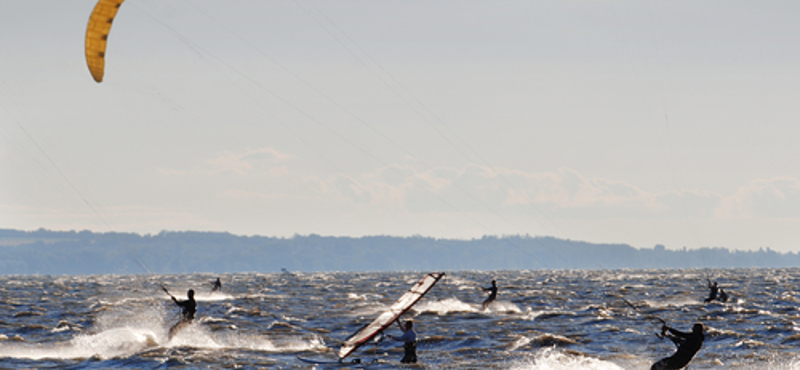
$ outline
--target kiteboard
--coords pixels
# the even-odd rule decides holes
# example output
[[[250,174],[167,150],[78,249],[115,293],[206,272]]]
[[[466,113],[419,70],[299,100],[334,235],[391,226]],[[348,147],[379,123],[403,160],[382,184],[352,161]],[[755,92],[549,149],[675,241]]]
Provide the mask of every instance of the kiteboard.
[[[296,358],[302,362],[317,365],[329,365],[344,366],[365,367],[378,361],[374,360],[370,362],[364,362],[360,359],[355,359],[347,361],[341,360],[334,361],[326,360],[320,360],[305,358],[297,354]]]

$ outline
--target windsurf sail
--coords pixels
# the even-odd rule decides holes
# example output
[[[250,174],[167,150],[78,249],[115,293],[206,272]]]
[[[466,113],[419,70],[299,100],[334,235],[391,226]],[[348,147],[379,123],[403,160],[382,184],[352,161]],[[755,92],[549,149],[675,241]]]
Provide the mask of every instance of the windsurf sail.
[[[370,323],[365,326],[345,340],[338,354],[340,361],[360,347],[389,326],[406,312],[426,294],[445,274],[443,273],[430,273],[415,284],[388,309]]]

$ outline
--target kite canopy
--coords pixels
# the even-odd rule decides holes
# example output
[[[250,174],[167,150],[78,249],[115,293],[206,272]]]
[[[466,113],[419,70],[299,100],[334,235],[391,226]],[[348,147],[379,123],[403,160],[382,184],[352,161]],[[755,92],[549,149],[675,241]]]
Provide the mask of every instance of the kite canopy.
[[[124,0],[99,0],[94,8],[88,22],[85,43],[85,50],[87,65],[95,81],[99,83],[102,81],[104,73],[104,66],[106,46],[112,23],[117,12]]]

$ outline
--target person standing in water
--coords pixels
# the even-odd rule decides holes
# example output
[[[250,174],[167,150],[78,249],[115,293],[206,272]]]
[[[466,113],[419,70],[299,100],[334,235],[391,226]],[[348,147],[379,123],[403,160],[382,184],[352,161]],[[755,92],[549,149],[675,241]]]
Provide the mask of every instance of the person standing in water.
[[[170,297],[182,310],[182,316],[181,320],[170,328],[169,333],[170,340],[177,332],[179,330],[185,326],[191,324],[194,318],[196,312],[197,304],[194,298],[194,290],[190,289],[187,292],[187,300],[181,301],[177,300],[163,285],[162,288]]]
[[[677,351],[671,356],[663,359],[652,365],[651,370],[675,370],[684,368],[701,348],[704,340],[703,327],[702,323],[695,323],[690,334],[676,330],[666,325],[662,326],[662,336],[665,336],[674,342],[677,347]]]
[[[389,336],[389,337],[398,341],[404,341],[404,356],[401,360],[401,363],[417,363],[417,335],[413,328],[413,321],[409,320],[402,322],[398,319],[396,321],[403,334],[403,335],[399,337]]]
[[[718,295],[719,288],[717,282],[715,281],[714,280],[713,285],[709,279],[708,282],[708,286],[710,290],[708,298],[703,301],[706,303],[708,303],[712,301],[717,299]]]
[[[220,290],[222,287],[221,281],[218,277],[215,282],[212,283],[212,288],[211,292],[214,292]]]
[[[489,305],[490,304],[496,299],[497,295],[498,289],[496,285],[496,281],[492,279],[491,286],[491,287],[481,289],[485,292],[489,292],[489,296],[487,298],[482,304],[482,310],[486,310]]]

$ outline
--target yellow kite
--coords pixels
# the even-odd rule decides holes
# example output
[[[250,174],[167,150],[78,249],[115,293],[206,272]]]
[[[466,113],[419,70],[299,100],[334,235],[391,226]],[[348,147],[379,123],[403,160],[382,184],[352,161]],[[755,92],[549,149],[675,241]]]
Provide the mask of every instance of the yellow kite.
[[[104,66],[106,46],[109,33],[115,16],[119,8],[124,0],[99,0],[91,14],[87,27],[85,43],[85,49],[87,65],[95,81],[99,83],[102,81],[104,73]]]

